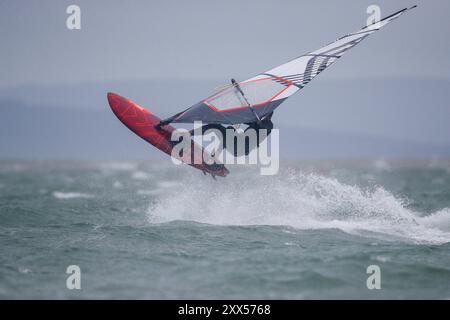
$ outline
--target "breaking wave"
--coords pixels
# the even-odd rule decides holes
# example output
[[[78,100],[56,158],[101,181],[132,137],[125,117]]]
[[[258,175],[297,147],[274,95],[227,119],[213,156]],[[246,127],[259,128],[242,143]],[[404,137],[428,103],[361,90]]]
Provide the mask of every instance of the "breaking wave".
[[[86,198],[91,198],[94,196],[92,195],[83,193],[73,192],[62,192],[56,191],[51,194],[57,199],[60,199],[65,200],[69,199]]]
[[[366,189],[356,186],[344,184],[335,179],[313,174],[301,174],[297,173],[285,176],[269,177],[257,176],[250,179],[240,178],[221,180],[220,183],[203,180],[196,184],[166,190],[149,209],[148,215],[151,223],[159,223],[177,220],[187,220],[217,225],[276,225],[289,226],[299,229],[339,229],[348,233],[371,236],[388,235],[392,239],[423,243],[440,244],[450,242],[450,209],[444,209],[426,216],[408,208],[406,199],[400,199],[380,186]]]

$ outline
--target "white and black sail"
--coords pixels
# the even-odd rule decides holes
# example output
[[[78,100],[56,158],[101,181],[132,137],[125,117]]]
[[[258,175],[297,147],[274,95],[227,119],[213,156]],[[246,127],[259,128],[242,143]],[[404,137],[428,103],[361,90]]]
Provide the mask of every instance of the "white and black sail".
[[[379,30],[384,26],[416,6],[399,11],[379,21],[364,27],[356,32],[346,35],[331,43],[317,50],[298,57],[288,62],[242,82],[237,85],[231,85],[225,88],[187,109],[170,118],[170,122],[181,123],[190,123],[196,121],[202,121],[206,123],[230,124],[249,123],[263,118],[274,111],[284,100],[304,87],[315,77],[341,57],[349,50],[371,34]]]

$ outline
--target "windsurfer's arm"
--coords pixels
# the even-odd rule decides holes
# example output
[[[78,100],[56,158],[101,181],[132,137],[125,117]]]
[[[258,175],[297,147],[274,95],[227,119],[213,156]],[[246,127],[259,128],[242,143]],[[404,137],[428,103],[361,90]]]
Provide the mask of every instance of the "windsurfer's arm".
[[[187,110],[183,110],[183,111],[176,114],[175,115],[165,119],[162,120],[154,127],[158,130],[160,130],[162,126],[165,126],[171,123],[181,114]]]

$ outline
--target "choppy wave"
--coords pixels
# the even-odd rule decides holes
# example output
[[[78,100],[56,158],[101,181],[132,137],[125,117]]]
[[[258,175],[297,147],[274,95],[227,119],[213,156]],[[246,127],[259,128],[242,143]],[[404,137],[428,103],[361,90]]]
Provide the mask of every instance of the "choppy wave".
[[[143,171],[134,171],[131,176],[132,179],[139,180],[147,180],[151,178],[151,175]]]
[[[51,194],[57,199],[61,199],[63,200],[81,198],[92,198],[93,196],[94,195],[84,193],[72,192],[62,192],[56,191]]]
[[[434,228],[437,228],[443,231],[450,232],[450,209],[446,207],[446,209],[441,210],[427,216],[421,217],[417,219],[420,223],[422,225]]]
[[[137,164],[132,162],[119,162],[112,161],[108,162],[98,163],[99,168],[103,170],[118,171],[131,171],[136,170],[137,166]]]
[[[212,182],[189,185],[182,189],[178,188],[168,189],[158,202],[149,208],[149,221],[157,223],[178,220],[186,220],[219,225],[285,225],[300,229],[339,229],[349,233],[371,236],[387,235],[393,239],[409,241],[416,243],[427,243],[440,244],[450,242],[450,209],[444,209],[426,216],[422,213],[409,209],[407,200],[399,198],[380,186],[366,189],[356,186],[344,184],[335,179],[313,174],[296,174],[274,177],[259,177],[248,180],[222,180],[218,183]]]

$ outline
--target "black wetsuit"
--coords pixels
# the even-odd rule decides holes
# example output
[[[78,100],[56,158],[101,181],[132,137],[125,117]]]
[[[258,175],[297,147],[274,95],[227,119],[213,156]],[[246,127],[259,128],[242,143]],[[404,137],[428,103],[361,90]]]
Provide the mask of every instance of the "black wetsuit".
[[[260,139],[260,129],[267,129],[267,136],[269,136],[273,128],[273,124],[271,120],[272,113],[262,120],[258,122],[247,123],[248,127],[243,131],[244,138],[246,135],[248,130],[255,130],[257,141],[256,139],[256,144],[250,145],[250,142],[248,138],[245,138],[245,145],[244,154],[248,155],[254,148],[259,147]],[[222,138],[222,145],[225,150],[227,145],[226,140],[226,130],[229,129],[236,130],[231,126],[225,127],[220,124],[209,124],[202,126],[202,135],[208,130],[217,130],[221,132]],[[240,155],[238,151],[236,140],[235,138],[234,149],[232,153],[235,157],[236,156]],[[191,130],[191,134],[193,134],[194,130]]]

